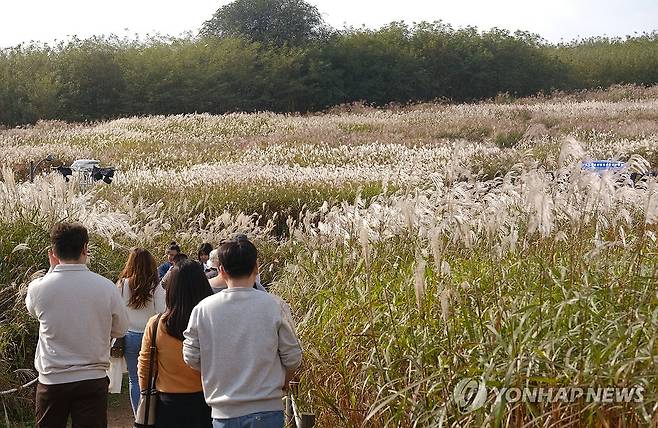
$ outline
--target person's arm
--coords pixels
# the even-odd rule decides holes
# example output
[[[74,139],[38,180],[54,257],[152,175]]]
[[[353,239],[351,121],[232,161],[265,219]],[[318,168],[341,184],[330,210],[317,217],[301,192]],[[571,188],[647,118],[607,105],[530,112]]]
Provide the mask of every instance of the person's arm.
[[[162,263],[158,268],[158,276],[160,280],[162,280],[167,272],[168,272],[168,267],[166,263]]]
[[[261,283],[260,276],[260,274],[258,274],[256,278],[256,279],[254,287],[256,289],[267,292],[267,291]]]
[[[40,281],[40,278],[31,282],[28,287],[25,300],[26,307],[29,314],[33,317],[37,317],[36,313],[35,302],[34,290],[35,290],[36,281]]]
[[[226,286],[226,282],[222,279],[221,275],[217,275],[209,280],[209,283],[211,287],[215,289],[218,288],[225,288]]]
[[[167,287],[168,283],[167,285],[168,278],[172,268],[173,268],[173,265],[170,265],[168,269],[165,270],[160,279],[159,285],[166,291]]]
[[[197,306],[192,311],[187,328],[183,334],[185,338],[183,342],[183,359],[186,364],[199,372],[201,367],[200,344],[198,334],[198,327],[199,307]]]
[[[149,380],[148,378],[152,339],[152,329],[157,315],[149,320],[145,328],[142,340],[140,352],[139,352],[137,369],[139,382],[140,391],[147,389]],[[158,363],[154,358],[154,364]]]
[[[288,372],[287,379],[292,376],[292,372],[301,365],[302,353],[302,349],[296,334],[294,322],[292,318],[288,304],[281,300],[280,303],[282,319],[278,331],[278,348],[279,356],[283,365]]]
[[[111,330],[111,337],[115,338],[124,337],[129,327],[129,321],[126,306],[121,296],[119,288],[113,286],[113,292],[111,296],[112,325]]]
[[[159,283],[156,287],[153,294],[155,313],[163,313],[166,309],[166,293],[161,283]]]
[[[30,315],[37,318],[35,305],[36,303],[35,288],[38,283],[46,276],[52,272],[56,266],[60,263],[58,258],[55,255],[52,249],[48,250],[49,265],[49,269],[46,274],[39,278],[34,279],[28,286],[25,301],[26,307]]]

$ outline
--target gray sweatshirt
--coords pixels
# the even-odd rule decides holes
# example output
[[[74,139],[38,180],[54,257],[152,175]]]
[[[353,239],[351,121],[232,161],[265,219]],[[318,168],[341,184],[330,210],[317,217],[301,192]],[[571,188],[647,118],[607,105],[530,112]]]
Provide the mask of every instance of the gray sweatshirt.
[[[128,329],[128,318],[124,302],[115,284],[103,277],[90,271],[85,264],[60,264],[43,277],[33,281],[28,287],[26,299],[26,306],[29,313],[39,320],[39,336],[35,357],[35,367],[39,373],[39,382],[46,384],[57,384],[104,378],[109,365],[109,353],[111,337],[122,337]]]
[[[251,288],[230,288],[205,299],[193,309],[187,329],[184,333],[183,358],[188,365],[200,371],[206,400],[212,409],[212,418],[234,418],[257,412],[283,410],[282,399],[286,370],[296,369],[301,363],[302,349],[296,336],[289,306],[279,297]]]

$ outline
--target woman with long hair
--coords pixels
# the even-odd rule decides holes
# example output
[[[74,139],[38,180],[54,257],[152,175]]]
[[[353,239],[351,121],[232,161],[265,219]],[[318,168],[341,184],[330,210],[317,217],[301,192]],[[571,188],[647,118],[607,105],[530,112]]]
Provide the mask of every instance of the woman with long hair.
[[[205,403],[200,373],[185,364],[182,357],[183,333],[187,327],[191,311],[200,301],[213,294],[211,288],[200,264],[192,260],[183,260],[173,266],[166,278],[166,310],[160,318],[156,330],[156,350],[154,371],[157,371],[156,388],[159,392],[157,405],[156,428],[210,428],[212,424],[210,407]],[[139,381],[142,390],[147,389],[149,381],[148,377],[153,325],[159,317],[155,316],[148,321],[143,339],[138,362]]]
[[[159,285],[156,261],[147,249],[140,248],[132,248],[125,266],[120,275],[117,283],[126,306],[130,324],[128,331],[125,337],[125,345],[124,356],[129,375],[130,401],[135,413],[139,402],[140,392],[137,371],[137,361],[144,331],[147,322],[152,316],[165,310],[165,290]]]

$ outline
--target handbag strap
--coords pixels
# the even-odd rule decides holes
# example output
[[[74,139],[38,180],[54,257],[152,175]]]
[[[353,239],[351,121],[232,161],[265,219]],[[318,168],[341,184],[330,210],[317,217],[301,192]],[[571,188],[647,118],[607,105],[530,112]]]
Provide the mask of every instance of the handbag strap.
[[[150,405],[150,401],[152,397],[152,392],[155,388],[155,384],[157,375],[157,370],[154,370],[155,362],[155,355],[157,351],[157,345],[156,340],[157,336],[157,332],[160,320],[162,314],[158,314],[158,315],[152,327],[152,337],[150,349],[149,364],[149,373],[148,378],[149,382],[149,386],[146,392],[145,405],[145,424],[148,424],[149,419]]]
[[[157,344],[156,340],[157,336],[157,332],[159,324],[162,314],[158,314],[158,315],[152,327],[151,336],[151,341],[149,363],[149,373],[148,377],[149,383],[149,389],[155,389],[155,382],[157,375],[157,370],[155,370],[155,356],[157,352]]]

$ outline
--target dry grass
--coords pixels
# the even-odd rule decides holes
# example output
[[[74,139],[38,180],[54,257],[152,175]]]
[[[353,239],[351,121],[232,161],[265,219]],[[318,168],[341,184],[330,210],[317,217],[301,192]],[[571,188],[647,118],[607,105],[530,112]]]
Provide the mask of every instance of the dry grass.
[[[159,254],[163,244],[174,238],[192,252],[201,241],[214,242],[236,230],[253,235],[262,251],[265,279],[292,304],[306,352],[300,399],[318,414],[320,426],[645,426],[656,423],[658,345],[657,245],[658,185],[654,179],[633,187],[618,177],[580,172],[579,161],[588,158],[628,159],[630,170],[645,171],[658,161],[658,104],[653,89],[613,88],[610,92],[464,105],[427,104],[378,110],[356,105],[313,116],[254,115],[147,117],[76,126],[50,122],[28,129],[0,131],[4,172],[0,187],[0,318],[0,387],[11,384],[11,370],[30,365],[35,329],[22,309],[21,294],[30,274],[44,266],[47,228],[59,219],[82,220],[92,231],[92,268],[113,279],[130,245],[144,246]],[[482,409],[464,416],[449,399],[456,383],[467,376],[485,377],[489,386],[645,386],[645,402],[620,405],[581,403],[528,404],[487,401]],[[38,178],[34,184],[21,182],[26,154],[35,160],[52,152],[65,161],[88,155],[121,167],[115,183],[85,193],[55,177]]]

